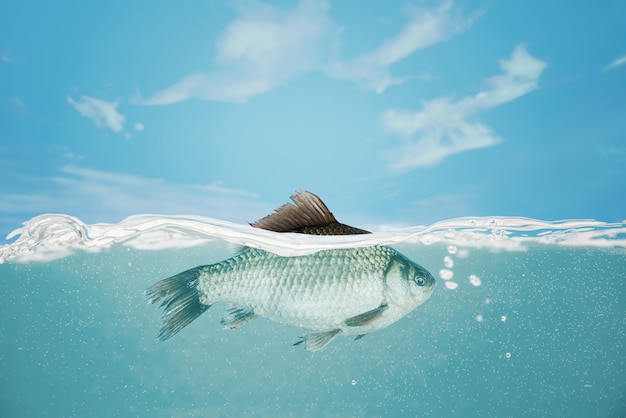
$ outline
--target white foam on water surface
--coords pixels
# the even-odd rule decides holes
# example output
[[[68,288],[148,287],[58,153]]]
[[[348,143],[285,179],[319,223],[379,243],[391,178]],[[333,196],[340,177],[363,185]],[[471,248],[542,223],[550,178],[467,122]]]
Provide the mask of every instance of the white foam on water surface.
[[[134,215],[116,224],[99,223],[90,225],[73,216],[61,214],[44,214],[33,218],[7,236],[7,240],[16,240],[0,247],[0,264],[7,261],[24,262],[48,261],[68,256],[78,250],[94,252],[119,244],[138,250],[159,250],[175,248],[187,248],[205,244],[217,240],[223,240],[233,244],[259,248],[284,256],[294,256],[314,253],[320,250],[406,243],[420,243],[426,245],[444,243],[452,248],[461,247],[487,248],[506,251],[523,251],[532,243],[568,246],[581,246],[615,248],[626,248],[626,222],[609,223],[592,220],[567,220],[550,222],[526,218],[498,217],[472,218],[461,218],[442,221],[428,226],[417,226],[358,235],[340,236],[318,236],[290,233],[278,233],[206,217],[188,216]]]

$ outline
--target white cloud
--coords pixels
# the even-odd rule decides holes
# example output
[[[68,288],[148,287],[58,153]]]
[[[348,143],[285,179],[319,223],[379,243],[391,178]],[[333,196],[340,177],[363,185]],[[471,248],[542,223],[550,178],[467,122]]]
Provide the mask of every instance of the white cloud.
[[[423,9],[409,8],[410,21],[398,35],[382,43],[377,49],[347,61],[335,61],[326,70],[328,75],[335,78],[361,82],[369,89],[381,93],[390,86],[404,82],[408,79],[393,77],[389,72],[389,67],[412,54],[418,50],[427,48],[466,31],[483,13],[475,13],[467,17],[463,17],[459,9],[453,7],[452,1],[446,1],[436,8],[431,10]]]
[[[399,136],[404,140],[404,144],[398,148],[387,150],[384,155],[391,169],[401,171],[434,165],[451,155],[465,151],[492,146],[502,141],[486,126],[470,119],[479,113],[511,101],[536,89],[538,79],[545,68],[547,64],[529,55],[523,45],[519,45],[514,50],[509,60],[500,60],[500,66],[505,73],[486,80],[489,88],[472,96],[468,96],[456,101],[449,97],[443,97],[424,102],[422,110],[416,111],[391,109],[383,114],[382,123],[388,131]]]
[[[328,77],[363,83],[366,88],[381,93],[389,86],[401,83],[411,78],[430,78],[429,74],[406,77],[393,77],[388,70],[392,65],[421,49],[427,48],[466,31],[483,13],[479,12],[466,16],[449,0],[432,9],[406,8],[411,19],[398,35],[385,41],[375,50],[345,61],[337,58],[337,53],[340,42],[340,29],[327,15],[330,6],[323,0],[302,0],[291,11],[259,2],[247,2],[235,3],[239,15],[222,31],[217,42],[217,53],[212,71],[190,74],[171,86],[155,93],[150,98],[142,98],[138,93],[131,101],[136,104],[151,105],[165,105],[184,101],[193,98],[212,101],[244,102],[255,96],[263,94],[309,71],[323,70]]]
[[[217,55],[215,59],[215,70],[207,73],[198,73],[187,76],[175,84],[156,93],[148,99],[134,98],[133,103],[149,105],[164,105],[183,101],[192,98],[216,101],[245,102],[252,97],[265,93],[274,88],[301,74],[318,67],[328,49],[334,44],[338,30],[331,20],[327,17],[328,5],[322,0],[301,0],[293,10],[284,10],[272,5],[255,2],[237,3],[239,16],[226,27],[217,41]]]
[[[626,64],[626,56],[622,56],[622,57],[616,59],[608,65],[606,66],[604,70],[607,71],[613,70],[618,68]]]
[[[134,125],[134,129],[139,132],[142,132],[144,129],[145,128],[143,123],[135,123]]]
[[[77,102],[69,96],[67,96],[67,102],[71,105],[83,116],[92,119],[98,127],[110,129],[115,132],[121,132],[123,129],[123,124],[126,118],[118,112],[117,108],[119,104],[119,100],[112,102],[108,102],[87,96],[81,96],[83,102]]]

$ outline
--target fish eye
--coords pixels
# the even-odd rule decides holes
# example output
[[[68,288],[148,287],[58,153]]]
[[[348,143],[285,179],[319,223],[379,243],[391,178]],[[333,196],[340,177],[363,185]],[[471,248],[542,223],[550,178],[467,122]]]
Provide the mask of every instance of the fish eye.
[[[420,286],[420,287],[425,285],[426,284],[426,280],[422,277],[419,277],[415,280],[417,285]]]

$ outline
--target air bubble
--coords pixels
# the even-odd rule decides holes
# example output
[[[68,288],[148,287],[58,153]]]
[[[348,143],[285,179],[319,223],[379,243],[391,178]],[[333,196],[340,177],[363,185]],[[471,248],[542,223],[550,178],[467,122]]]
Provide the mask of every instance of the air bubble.
[[[449,245],[447,248],[448,253],[451,254],[456,254],[457,251],[457,247],[453,245]]]
[[[452,268],[454,265],[454,260],[449,256],[445,256],[444,259],[444,266],[447,268]]]
[[[456,255],[457,258],[465,259],[469,257],[470,253],[471,252],[467,249],[459,249],[457,254]]]
[[[501,318],[501,320],[502,322],[506,322],[507,319],[506,315],[502,315]]]
[[[505,358],[508,359],[512,358],[511,357],[511,353],[510,352],[506,352],[505,354]]]
[[[351,382],[351,383],[354,387],[357,383],[357,381],[353,379]]]
[[[454,274],[455,273],[451,270],[445,269],[441,269],[439,272],[439,277],[443,280],[449,280],[453,278]]]
[[[479,314],[475,316],[475,320],[478,322],[483,322],[484,319],[483,315]]]
[[[472,275],[469,276],[469,280],[472,285],[477,287],[481,285],[482,281],[481,280],[478,276],[472,274]]]
[[[454,290],[458,288],[458,283],[451,281],[447,281],[449,282],[445,282],[445,284],[446,288],[450,290]]]

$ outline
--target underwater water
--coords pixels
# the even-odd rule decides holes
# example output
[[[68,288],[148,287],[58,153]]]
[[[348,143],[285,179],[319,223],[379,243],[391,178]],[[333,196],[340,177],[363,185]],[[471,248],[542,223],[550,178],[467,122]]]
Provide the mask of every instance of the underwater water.
[[[78,219],[62,215],[45,215],[33,219],[9,238],[14,241],[0,248],[0,281],[4,303],[0,320],[0,415],[8,417],[134,417],[240,416],[279,417],[477,416],[488,417],[626,417],[626,225],[586,221],[545,222],[518,218],[467,218],[367,235],[332,237],[279,234],[206,218],[137,216],[116,224],[85,225]],[[195,266],[217,262],[229,257],[242,245],[257,246],[284,256],[310,253],[320,249],[375,245],[389,244],[429,270],[438,281],[431,298],[399,322],[357,340],[341,335],[322,351],[313,353],[292,346],[304,332],[260,318],[236,330],[223,330],[219,323],[225,306],[216,305],[166,343],[155,343],[162,311],[147,303],[143,291],[154,282]]]

